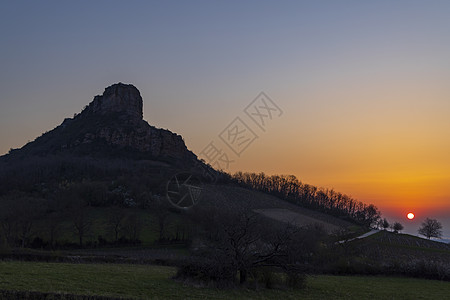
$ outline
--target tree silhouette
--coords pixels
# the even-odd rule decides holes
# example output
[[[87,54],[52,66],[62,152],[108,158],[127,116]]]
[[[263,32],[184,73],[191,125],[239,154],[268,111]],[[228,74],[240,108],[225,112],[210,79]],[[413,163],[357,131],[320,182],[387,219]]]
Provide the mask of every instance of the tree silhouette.
[[[73,212],[72,219],[74,229],[78,237],[79,241],[79,246],[82,247],[83,245],[83,239],[89,232],[90,234],[91,226],[91,221],[88,219],[86,209],[81,208]]]
[[[3,235],[9,244],[13,246],[16,245],[22,247],[26,247],[33,234],[33,230],[35,229],[35,223],[42,213],[42,208],[39,204],[43,199],[32,197],[20,192],[11,194],[7,197],[3,197],[0,201],[1,205],[0,210],[0,228],[2,229]]]
[[[231,209],[210,209],[198,208],[192,212],[192,217],[196,224],[200,225],[198,237],[201,241],[201,257],[207,259],[212,264],[202,270],[205,274],[209,274],[211,270],[232,270],[226,275],[239,273],[240,285],[245,283],[249,274],[262,267],[275,267],[283,271],[287,274],[301,274],[300,262],[304,262],[311,258],[324,234],[321,227],[298,228],[290,224],[281,224],[273,223],[269,226],[263,217],[249,209],[235,207]],[[218,277],[217,271],[205,276]]]
[[[231,176],[231,182],[239,185],[243,187],[261,191],[275,196],[300,206],[322,211],[369,227],[378,224],[381,214],[379,210],[372,204],[367,205],[348,196],[335,191],[331,189],[322,188],[303,183],[292,175],[274,175],[268,176],[263,173],[259,173],[237,172]]]
[[[83,200],[78,198],[79,199],[74,199],[70,212],[70,218],[72,222],[74,233],[78,236],[79,242],[79,246],[83,248],[83,240],[87,235],[91,233],[91,228],[92,222],[88,216],[88,208]]]
[[[438,220],[434,219],[427,218],[422,224],[418,231],[419,233],[420,234],[426,236],[429,240],[433,237],[438,238],[442,237],[442,225]]]
[[[119,234],[123,231],[125,224],[125,218],[126,216],[124,210],[118,207],[114,207],[111,211],[108,219],[107,224],[114,237],[114,242],[117,243],[119,239]]]
[[[397,222],[396,221],[393,225],[393,229],[395,233],[397,233],[403,230],[404,228],[404,227],[401,223]]]
[[[141,218],[138,213],[130,213],[126,218],[125,223],[124,230],[127,234],[130,241],[134,243],[136,243],[139,241],[140,235],[144,225]]]
[[[382,227],[385,231],[388,227],[389,228],[390,225],[387,219],[385,217],[382,222]]]

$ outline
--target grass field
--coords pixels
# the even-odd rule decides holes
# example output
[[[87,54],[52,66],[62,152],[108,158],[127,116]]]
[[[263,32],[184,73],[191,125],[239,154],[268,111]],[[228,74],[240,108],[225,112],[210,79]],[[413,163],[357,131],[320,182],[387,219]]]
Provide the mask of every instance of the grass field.
[[[97,295],[145,299],[279,299],[283,298],[288,299],[446,299],[450,293],[450,283],[446,282],[406,278],[388,277],[312,276],[308,277],[306,289],[300,290],[256,290],[242,289],[220,290],[209,288],[198,288],[181,284],[170,279],[176,272],[176,268],[159,266],[139,265],[92,264],[68,264],[56,263],[8,262],[1,261],[0,266],[0,289],[10,290],[50,292],[61,292],[86,295]]]

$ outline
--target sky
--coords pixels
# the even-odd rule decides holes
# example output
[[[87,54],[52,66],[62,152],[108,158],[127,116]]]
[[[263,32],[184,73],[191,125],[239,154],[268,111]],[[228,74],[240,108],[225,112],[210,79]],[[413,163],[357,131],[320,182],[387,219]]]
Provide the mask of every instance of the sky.
[[[0,155],[12,148],[18,148],[77,113],[108,86],[117,82],[132,83],[139,89],[144,100],[144,119],[154,126],[168,129],[182,135],[189,149],[199,154],[210,144],[225,153],[230,161],[227,171],[246,171],[296,175],[302,182],[334,189],[367,203],[374,203],[389,220],[404,223],[407,232],[416,233],[421,221],[427,217],[437,218],[443,223],[446,236],[450,237],[450,26],[450,1],[349,1],[130,1],[125,4],[118,1],[39,1],[4,1],[0,13]],[[257,137],[238,155],[222,140],[224,131],[234,126],[236,118]],[[278,109],[262,128],[244,112],[260,101],[260,92],[264,92]],[[411,210],[417,215],[415,220],[407,221],[405,216]]]

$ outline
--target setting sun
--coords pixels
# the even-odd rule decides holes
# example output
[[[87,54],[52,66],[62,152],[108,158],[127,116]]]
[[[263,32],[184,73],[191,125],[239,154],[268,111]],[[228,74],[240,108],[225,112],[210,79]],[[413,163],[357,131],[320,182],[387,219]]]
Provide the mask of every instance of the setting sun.
[[[410,212],[410,213],[407,214],[407,218],[410,220],[414,219],[415,215],[414,214]]]

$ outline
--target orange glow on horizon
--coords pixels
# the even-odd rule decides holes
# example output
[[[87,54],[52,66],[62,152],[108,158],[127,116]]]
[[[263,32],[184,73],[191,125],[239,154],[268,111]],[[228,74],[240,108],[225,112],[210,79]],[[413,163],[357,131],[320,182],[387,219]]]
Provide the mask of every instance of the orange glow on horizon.
[[[450,189],[448,183],[450,179],[450,158],[448,154],[450,150],[450,141],[447,137],[450,121],[444,113],[449,111],[450,103],[435,100],[433,108],[422,100],[426,95],[410,90],[396,90],[395,101],[386,95],[363,93],[359,95],[362,102],[353,102],[344,97],[333,96],[339,107],[322,107],[320,116],[312,112],[301,114],[301,119],[294,113],[285,115],[256,142],[232,167],[233,171],[264,172],[268,174],[291,174],[296,176],[300,181],[320,187],[331,188],[362,202],[375,204],[382,212],[392,213],[404,218],[408,208],[421,215],[426,212],[440,210],[449,211]],[[300,106],[285,110],[302,112],[309,107]],[[336,111],[349,111],[355,113],[336,114]],[[288,129],[282,127],[283,123],[293,125]],[[365,109],[357,112],[356,107]],[[437,95],[435,99],[444,99]]]

